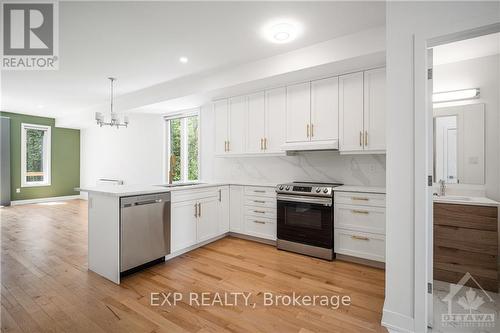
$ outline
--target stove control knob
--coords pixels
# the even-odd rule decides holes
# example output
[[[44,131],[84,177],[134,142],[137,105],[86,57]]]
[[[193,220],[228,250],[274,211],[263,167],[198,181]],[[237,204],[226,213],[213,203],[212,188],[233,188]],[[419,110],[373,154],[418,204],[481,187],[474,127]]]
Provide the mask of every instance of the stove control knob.
[[[316,188],[316,193],[320,193],[321,192],[321,188]]]
[[[283,190],[284,188],[283,184],[282,186],[281,184],[279,187],[279,190]]]
[[[324,188],[323,191],[324,193],[328,193],[328,188]]]
[[[286,190],[289,191],[290,190],[290,186],[286,186]]]

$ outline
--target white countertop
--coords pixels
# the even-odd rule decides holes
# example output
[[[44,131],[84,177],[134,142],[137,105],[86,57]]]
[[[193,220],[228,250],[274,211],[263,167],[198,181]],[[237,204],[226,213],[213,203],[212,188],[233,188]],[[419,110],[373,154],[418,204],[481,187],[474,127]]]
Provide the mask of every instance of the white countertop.
[[[386,191],[385,187],[365,186],[356,186],[345,185],[337,187],[336,187],[332,190],[342,192],[351,192],[370,193],[380,193],[385,195]]]
[[[436,203],[442,203],[462,205],[490,206],[499,207],[500,203],[491,199],[484,197],[477,197],[465,196],[451,195],[449,196],[434,196],[432,200]]]

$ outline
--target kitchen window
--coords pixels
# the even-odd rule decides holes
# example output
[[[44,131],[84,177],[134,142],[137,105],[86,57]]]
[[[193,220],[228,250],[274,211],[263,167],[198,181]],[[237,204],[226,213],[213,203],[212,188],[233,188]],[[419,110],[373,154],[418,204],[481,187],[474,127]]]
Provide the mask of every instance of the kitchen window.
[[[167,173],[169,182],[173,183],[178,182],[186,182],[197,181],[199,177],[199,117],[197,112],[193,113],[183,114],[182,116],[167,118],[167,131],[168,135],[167,150]]]
[[[46,186],[51,186],[51,169],[50,165],[51,157],[51,127],[47,126],[22,123],[21,126],[21,187]]]

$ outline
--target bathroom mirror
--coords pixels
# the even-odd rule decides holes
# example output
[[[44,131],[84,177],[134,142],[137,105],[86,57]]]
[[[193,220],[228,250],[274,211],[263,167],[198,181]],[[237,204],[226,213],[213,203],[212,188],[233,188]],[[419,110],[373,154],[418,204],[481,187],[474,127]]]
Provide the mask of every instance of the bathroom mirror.
[[[434,178],[436,182],[443,180],[447,183],[456,184],[476,184],[480,185],[485,183],[485,117],[484,104],[468,104],[468,105],[434,108]]]

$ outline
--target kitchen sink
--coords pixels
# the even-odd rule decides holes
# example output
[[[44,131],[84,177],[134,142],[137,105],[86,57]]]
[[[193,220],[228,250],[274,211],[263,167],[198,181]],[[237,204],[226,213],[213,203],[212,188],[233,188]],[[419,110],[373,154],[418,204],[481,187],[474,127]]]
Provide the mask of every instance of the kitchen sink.
[[[170,188],[173,187],[179,187],[188,186],[204,184],[206,183],[198,182],[190,182],[188,183],[181,183],[167,184],[157,185],[157,186]]]

